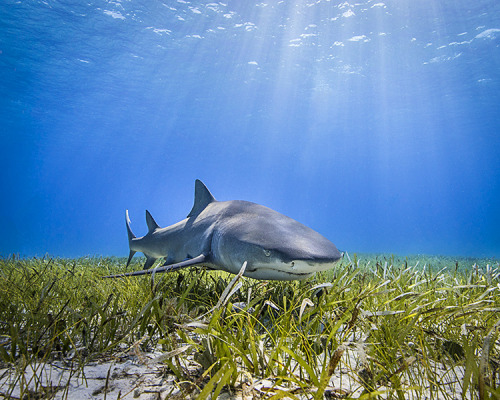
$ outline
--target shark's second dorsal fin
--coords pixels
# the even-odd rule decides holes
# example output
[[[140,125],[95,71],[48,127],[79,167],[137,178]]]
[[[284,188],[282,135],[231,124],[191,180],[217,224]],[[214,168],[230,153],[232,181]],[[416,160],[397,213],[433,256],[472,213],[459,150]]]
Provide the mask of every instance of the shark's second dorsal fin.
[[[159,228],[159,226],[151,215],[147,209],[146,212],[146,221],[148,228],[148,233],[152,233],[153,232],[157,229]]]
[[[188,218],[197,215],[203,211],[207,206],[209,204],[217,200],[213,196],[207,188],[198,178],[195,182],[195,195],[194,204],[192,209],[188,215]]]

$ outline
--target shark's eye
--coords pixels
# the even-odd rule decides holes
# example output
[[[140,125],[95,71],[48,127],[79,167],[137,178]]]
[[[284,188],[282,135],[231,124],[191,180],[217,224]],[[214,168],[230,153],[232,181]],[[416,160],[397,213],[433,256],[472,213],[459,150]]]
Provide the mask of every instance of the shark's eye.
[[[270,257],[271,253],[271,251],[269,250],[264,249],[264,253],[266,257]]]

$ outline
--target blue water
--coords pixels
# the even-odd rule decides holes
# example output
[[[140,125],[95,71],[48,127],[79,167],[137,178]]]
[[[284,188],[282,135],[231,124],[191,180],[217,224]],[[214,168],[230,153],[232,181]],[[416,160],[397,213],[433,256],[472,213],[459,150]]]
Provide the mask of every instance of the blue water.
[[[218,200],[244,199],[269,206],[317,230],[343,250],[361,252],[423,253],[477,256],[500,256],[500,6],[499,0],[379,0],[352,2],[317,0],[210,1],[101,0],[0,1],[0,254],[73,256],[129,254],[123,212],[129,208],[135,234],[145,234],[144,209],[149,209],[161,227],[182,220],[192,208],[194,180],[200,177]]]

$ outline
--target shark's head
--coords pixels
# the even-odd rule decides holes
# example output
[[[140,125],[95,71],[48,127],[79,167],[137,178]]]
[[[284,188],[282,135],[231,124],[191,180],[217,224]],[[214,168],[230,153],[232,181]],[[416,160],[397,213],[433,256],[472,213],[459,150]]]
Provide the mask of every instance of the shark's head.
[[[342,254],[333,243],[317,232],[294,220],[266,207],[252,203],[240,201],[233,201],[229,206],[225,205],[231,218],[224,220],[214,234],[212,244],[212,257],[222,265],[231,266],[232,270],[227,272],[237,273],[244,261],[248,261],[245,276],[268,280],[288,280],[305,279],[317,272],[330,269],[342,258]]]
[[[246,249],[253,247],[253,254],[263,253],[263,256],[256,256],[252,261],[247,263],[246,276],[252,277],[257,279],[274,280],[288,280],[307,279],[317,272],[331,269],[337,263],[341,260],[342,254],[335,248],[330,248],[331,243],[318,250],[317,242],[310,246],[302,241],[301,246],[298,250],[289,248],[285,245],[274,248],[269,248],[270,246],[263,247],[257,244],[245,243]]]

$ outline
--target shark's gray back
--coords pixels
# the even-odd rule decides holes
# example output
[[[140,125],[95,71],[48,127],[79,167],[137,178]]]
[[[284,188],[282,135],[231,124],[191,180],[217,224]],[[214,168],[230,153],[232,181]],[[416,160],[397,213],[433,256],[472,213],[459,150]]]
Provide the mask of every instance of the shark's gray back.
[[[247,201],[234,200],[221,202],[216,201],[212,202],[191,222],[195,225],[212,225],[211,253],[214,263],[228,264],[230,260],[233,264],[238,265],[248,260],[248,244],[256,245],[265,256],[270,253],[277,255],[284,261],[289,261],[297,259],[306,260],[330,259],[332,255],[339,253],[334,244],[317,232],[295,220],[267,207]],[[253,254],[253,259],[258,260],[261,256],[258,249],[254,251],[260,254]]]

